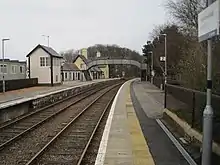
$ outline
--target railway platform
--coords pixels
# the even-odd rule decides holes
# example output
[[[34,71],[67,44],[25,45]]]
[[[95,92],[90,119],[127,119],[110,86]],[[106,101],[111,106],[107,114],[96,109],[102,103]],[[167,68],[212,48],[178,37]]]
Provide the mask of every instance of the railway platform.
[[[27,88],[22,89],[18,90],[9,91],[4,93],[0,93],[0,109],[6,108],[11,106],[25,102],[31,100],[35,98],[43,97],[51,94],[60,92],[66,90],[76,87],[92,84],[100,82],[103,82],[109,80],[113,80],[111,79],[96,79],[98,80],[88,81],[83,82],[81,81],[69,81],[65,82],[61,85],[52,87],[50,86],[39,86]]]
[[[163,92],[159,89],[147,82],[141,82],[137,79],[126,82],[119,90],[113,102],[106,124],[96,159],[95,165],[117,165],[121,164],[128,165],[184,165],[193,164],[194,162],[183,148],[175,146],[181,145],[178,142],[160,120],[163,115]]]

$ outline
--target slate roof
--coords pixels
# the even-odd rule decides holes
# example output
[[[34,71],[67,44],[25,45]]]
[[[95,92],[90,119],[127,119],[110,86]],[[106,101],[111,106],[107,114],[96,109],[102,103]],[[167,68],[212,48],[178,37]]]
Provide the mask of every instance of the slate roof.
[[[79,57],[83,60],[85,64],[89,62],[88,58],[87,60],[83,55],[80,55],[78,54],[74,56],[73,59],[73,63],[78,59],[76,58],[80,58]]]
[[[63,58],[64,57],[60,56],[60,54],[55,51],[55,50],[50,47],[49,47],[42,45],[38,44],[40,45],[38,45],[25,57],[29,57],[36,49],[41,48],[51,56],[59,58]]]
[[[73,63],[64,63],[63,68],[64,71],[76,71],[81,70]]]
[[[4,61],[5,62],[19,63],[24,63],[25,65],[26,61],[12,60],[8,59],[4,59]],[[0,59],[0,63],[1,61],[2,63],[3,59]]]

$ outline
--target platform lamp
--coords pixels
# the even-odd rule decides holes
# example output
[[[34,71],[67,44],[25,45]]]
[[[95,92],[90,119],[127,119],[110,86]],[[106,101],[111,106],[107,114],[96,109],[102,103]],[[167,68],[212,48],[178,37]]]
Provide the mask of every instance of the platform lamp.
[[[166,87],[167,82],[167,59],[168,61],[167,56],[167,34],[163,33],[165,34],[161,34],[159,35],[164,36],[165,44],[164,43],[164,48],[165,60],[164,58],[165,64],[165,74],[164,72],[165,82],[164,81]],[[165,88],[165,87],[164,87],[164,88]]]
[[[151,54],[151,82],[153,85],[153,80],[154,74],[155,76],[153,61],[154,63],[154,59],[153,55],[154,57],[153,52],[153,48],[154,46],[152,42],[151,41],[147,41],[147,45],[149,45],[150,49],[151,50],[147,53]]]
[[[4,73],[6,72],[6,68],[4,66],[4,53],[5,55],[4,49],[4,45],[5,41],[11,40],[8,38],[3,38],[2,41],[2,64],[3,70],[2,68],[3,80],[2,78],[3,82],[3,89],[2,90],[4,94],[5,92],[5,80]]]

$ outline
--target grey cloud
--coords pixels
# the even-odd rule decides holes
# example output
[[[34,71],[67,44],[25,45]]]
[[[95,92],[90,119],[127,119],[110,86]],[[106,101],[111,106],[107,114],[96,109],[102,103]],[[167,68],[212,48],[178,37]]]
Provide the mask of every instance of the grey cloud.
[[[164,10],[161,6],[163,0],[80,0],[15,0],[0,0],[0,16],[1,20],[0,33],[0,38],[9,37],[12,39],[6,43],[6,56],[10,58],[19,59],[25,59],[25,55],[38,43],[45,44],[47,43],[46,38],[40,36],[43,34],[50,35],[51,40],[50,41],[52,47],[58,51],[72,48],[76,49],[89,46],[97,43],[104,44],[116,44],[134,49],[141,52],[141,47],[148,37],[154,25],[165,22],[165,14]]]

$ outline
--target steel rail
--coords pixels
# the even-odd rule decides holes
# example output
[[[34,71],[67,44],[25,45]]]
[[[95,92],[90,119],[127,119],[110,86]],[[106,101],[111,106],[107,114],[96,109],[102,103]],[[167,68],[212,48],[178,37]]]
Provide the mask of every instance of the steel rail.
[[[30,165],[34,164],[35,160],[36,162],[38,158],[49,148],[51,144],[55,142],[60,135],[66,130],[86,111],[93,105],[102,97],[110,91],[117,86],[121,85],[121,83],[115,85],[111,88],[106,91],[100,95],[87,106],[76,116],[60,131],[48,142],[45,146],[30,159],[25,165]]]
[[[61,109],[44,119],[30,127],[24,131],[15,136],[7,141],[1,144],[0,145],[0,150],[4,149],[5,147],[13,142],[19,138],[23,136],[27,133],[34,129],[35,128],[41,125],[52,118],[63,112],[67,109],[75,104],[80,102],[86,98],[92,95],[98,91],[96,90],[92,92],[73,102],[67,105]],[[103,87],[102,89],[106,88],[107,87]]]
[[[80,159],[78,161],[77,165],[81,165],[81,164],[86,153],[90,144],[91,144],[91,142],[99,126],[101,121],[103,118],[103,117],[110,106],[112,102],[115,97],[116,93],[110,100],[106,106],[97,123],[88,141],[84,149],[82,154],[81,155]]]
[[[14,119],[14,120],[9,122],[9,123],[4,124],[4,122],[0,127],[0,129],[3,129],[9,126],[29,117],[45,110],[55,106],[56,105],[57,105],[63,102],[64,101],[66,101],[72,98],[80,95],[90,91],[94,89],[88,89],[90,90],[82,91],[74,95],[68,97],[62,100],[60,100],[54,103],[41,108],[37,110],[32,112],[25,115],[20,118]]]

